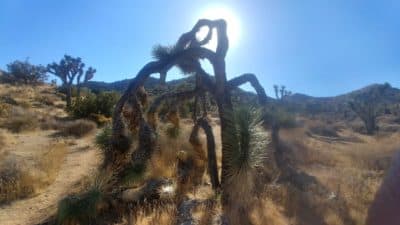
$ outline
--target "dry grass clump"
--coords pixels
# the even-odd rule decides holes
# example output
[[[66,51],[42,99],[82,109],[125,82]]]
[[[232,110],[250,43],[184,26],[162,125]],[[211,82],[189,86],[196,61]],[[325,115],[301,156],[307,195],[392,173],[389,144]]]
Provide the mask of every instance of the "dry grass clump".
[[[3,161],[0,167],[0,204],[8,203],[13,200],[26,197],[30,195],[34,192],[32,185],[34,181],[33,177],[27,173],[23,171],[21,167],[14,158],[9,158],[5,161]]]
[[[66,153],[66,147],[62,144],[55,144],[48,147],[51,149],[35,159],[35,165],[28,166],[27,163],[13,155],[6,155],[0,164],[0,204],[8,203],[14,200],[31,196],[50,184],[55,180],[61,165],[60,161],[62,161]]]
[[[5,128],[13,132],[18,133],[24,131],[30,131],[36,129],[38,126],[38,121],[36,116],[32,111],[24,109],[20,107],[11,107],[8,118],[5,119],[1,125],[1,127]]]
[[[0,102],[0,116],[3,117],[7,117],[9,114],[9,110],[10,112],[11,105],[10,105],[6,103]]]
[[[88,134],[96,129],[97,127],[96,123],[93,122],[88,120],[80,119],[79,120],[71,121],[66,122],[62,127],[60,133],[61,135],[66,136],[82,137]]]
[[[172,225],[176,224],[177,211],[175,206],[171,204],[166,205],[155,206],[151,205],[148,208],[146,205],[139,207],[133,209],[127,219],[128,224],[145,225],[160,225],[158,224],[167,225]]]
[[[7,140],[6,141],[7,137],[6,132],[4,130],[0,129],[0,149],[5,145]]]
[[[176,133],[176,137],[172,138],[167,134],[167,130],[171,127],[167,124],[160,124],[160,129],[157,146],[159,150],[154,153],[149,164],[148,170],[151,178],[170,177],[174,177],[176,174],[176,165],[178,153],[181,151],[184,151],[190,154],[194,153],[193,152],[193,147],[189,142],[189,138],[191,131],[189,127],[185,126],[180,127],[180,132]]]
[[[334,126],[327,124],[326,124],[319,123],[311,125],[308,129],[310,133],[318,135],[320,136],[333,137],[339,137],[339,133],[338,135],[336,128]]]
[[[331,194],[325,198],[331,200],[317,201],[314,205],[316,209],[314,219],[318,216],[328,224],[344,224],[343,219],[348,213],[355,224],[364,224],[368,209],[373,200],[385,173],[390,165],[391,159],[400,144],[400,135],[396,133],[372,137],[356,134],[352,131],[348,129],[344,129],[340,133],[342,137],[336,141],[326,140],[304,135],[301,130],[288,132],[282,132],[281,139],[291,148],[291,159],[296,165],[307,173],[317,178],[331,193]],[[293,192],[288,189],[285,193],[281,194],[280,200],[285,202],[289,200],[287,207],[293,206],[296,199],[300,197],[299,193]],[[339,208],[334,203],[341,200],[342,204],[348,207],[347,209]],[[355,141],[355,138],[346,138],[348,137],[355,137],[362,141]],[[309,193],[312,197],[315,193]],[[306,215],[304,211],[301,215]],[[300,212],[293,209],[294,212]]]
[[[52,94],[42,94],[35,96],[34,100],[44,105],[49,106],[54,106],[56,102],[60,100],[56,95]]]

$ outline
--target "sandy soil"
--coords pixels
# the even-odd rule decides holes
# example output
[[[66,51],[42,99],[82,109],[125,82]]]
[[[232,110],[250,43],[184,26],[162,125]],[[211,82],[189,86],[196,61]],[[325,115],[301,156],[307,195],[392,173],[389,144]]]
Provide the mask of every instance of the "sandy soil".
[[[68,152],[63,162],[58,175],[55,181],[38,195],[34,197],[15,201],[10,204],[0,207],[0,224],[5,225],[26,225],[39,223],[56,211],[58,201],[79,187],[80,182],[84,177],[88,176],[96,170],[101,161],[100,153],[93,145],[93,135],[83,139],[72,140],[68,146]],[[19,135],[15,141],[20,151],[16,151],[15,154],[26,157],[34,151],[31,150],[43,148],[50,140],[48,136],[44,136],[42,132],[40,136],[24,135]]]

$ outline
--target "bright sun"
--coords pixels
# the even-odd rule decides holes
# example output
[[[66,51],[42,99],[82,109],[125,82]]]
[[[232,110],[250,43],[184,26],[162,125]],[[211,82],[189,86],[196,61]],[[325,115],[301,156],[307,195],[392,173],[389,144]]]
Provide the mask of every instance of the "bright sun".
[[[238,42],[240,37],[240,22],[238,18],[234,12],[229,8],[225,6],[211,6],[206,8],[205,8],[200,14],[198,18],[207,19],[224,19],[227,23],[227,32],[229,40],[230,46],[230,47],[234,47]],[[214,49],[216,46],[216,38],[213,38],[210,42],[207,47]],[[208,29],[204,29],[199,32],[198,36],[200,37],[204,37],[207,33]]]

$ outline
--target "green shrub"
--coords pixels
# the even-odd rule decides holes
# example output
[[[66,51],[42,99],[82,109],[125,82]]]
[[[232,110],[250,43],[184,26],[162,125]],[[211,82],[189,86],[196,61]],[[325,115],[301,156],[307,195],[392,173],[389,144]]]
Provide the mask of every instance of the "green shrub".
[[[146,166],[144,163],[139,163],[135,165],[133,165],[125,169],[122,174],[122,182],[125,184],[131,184],[136,183],[141,181],[145,178]]]
[[[108,117],[112,116],[114,106],[119,99],[120,98],[120,94],[116,92],[102,92],[97,95],[96,102],[98,114],[101,114]]]
[[[93,187],[92,189],[80,195],[75,195],[69,196],[60,201],[58,206],[57,217],[57,224],[80,224],[82,225],[95,224],[98,213],[98,207],[102,200],[104,196],[102,192],[99,187]]]
[[[282,128],[294,128],[296,125],[296,123],[294,115],[288,112],[284,109],[282,107],[274,106],[264,111],[263,116],[263,120],[265,125],[268,126],[277,125]]]
[[[73,117],[78,118],[89,118],[93,114],[100,114],[109,117],[112,115],[113,106],[115,105],[119,98],[119,94],[115,92],[102,92],[96,95],[94,94],[89,94],[85,96],[78,98],[73,102],[71,107],[70,107],[69,111]]]
[[[178,138],[178,137],[180,133],[180,128],[178,127],[171,126],[166,129],[166,133],[169,138],[173,138],[174,139]]]
[[[96,136],[95,142],[97,147],[98,147],[104,151],[108,151],[106,150],[110,149],[111,145],[112,134],[112,130],[111,126],[107,125],[109,126],[105,126]]]
[[[71,106],[68,110],[71,115],[75,118],[87,118],[93,113],[97,113],[96,99],[96,95],[92,94],[89,94],[89,95],[78,98],[73,101]]]

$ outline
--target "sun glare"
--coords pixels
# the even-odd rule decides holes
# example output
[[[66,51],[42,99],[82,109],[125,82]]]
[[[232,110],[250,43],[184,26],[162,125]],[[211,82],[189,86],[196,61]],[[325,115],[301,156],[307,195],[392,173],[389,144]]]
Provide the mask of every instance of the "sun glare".
[[[225,6],[210,6],[206,8],[200,13],[198,18],[209,19],[224,19],[227,23],[227,30],[230,46],[230,47],[234,47],[238,42],[240,37],[240,22],[237,16],[234,11],[233,11],[229,8]],[[215,35],[213,38],[207,46],[209,48],[214,49],[216,46],[217,39],[216,41]],[[200,38],[205,37],[208,31],[208,29],[204,29],[199,32],[198,37]]]

